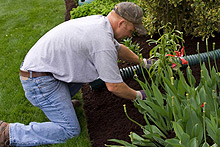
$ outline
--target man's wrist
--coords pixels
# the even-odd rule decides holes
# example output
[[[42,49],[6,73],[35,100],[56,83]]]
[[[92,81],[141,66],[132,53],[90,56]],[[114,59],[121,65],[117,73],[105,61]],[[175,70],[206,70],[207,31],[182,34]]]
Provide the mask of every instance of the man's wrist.
[[[140,91],[136,91],[136,99],[139,98],[142,100],[143,97]]]
[[[146,96],[147,97],[144,90],[139,90],[141,91],[136,91],[136,99],[139,98],[141,99],[139,100],[146,100]]]

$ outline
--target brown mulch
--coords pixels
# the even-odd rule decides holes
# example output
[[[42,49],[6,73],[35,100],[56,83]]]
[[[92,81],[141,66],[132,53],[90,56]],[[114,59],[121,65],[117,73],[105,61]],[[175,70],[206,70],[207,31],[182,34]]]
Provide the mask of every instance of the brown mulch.
[[[140,135],[143,134],[141,128],[126,118],[123,108],[123,104],[126,104],[127,109],[129,116],[141,124],[145,124],[143,117],[133,105],[131,101],[124,99],[118,97],[109,92],[105,87],[97,90],[91,90],[89,84],[85,84],[82,89],[84,103],[84,108],[86,116],[88,127],[88,131],[93,147],[104,147],[104,144],[112,144],[106,140],[111,139],[119,139],[127,141],[131,141],[129,137],[130,132],[134,132]],[[185,44],[184,42],[186,55],[197,54],[196,48],[197,42],[200,42],[200,52],[206,52],[205,42],[200,39],[202,38],[193,38],[190,36],[184,36]],[[133,40],[140,44],[141,48],[145,48],[142,52],[144,57],[149,57],[149,51],[154,46],[150,46],[145,42],[150,38],[144,37],[135,37]],[[65,21],[70,19],[69,11],[76,6],[72,0],[65,0],[66,8],[66,14]],[[212,42],[216,42],[216,49],[220,49],[220,35],[218,32],[215,38],[209,38],[209,50],[212,50]],[[126,79],[125,83],[135,90],[141,89],[139,85],[135,80],[131,79]],[[193,74],[199,83],[200,77],[200,66],[196,65],[191,67]],[[119,64],[119,67],[129,66],[129,64]],[[220,70],[220,60],[217,60],[218,67]]]
[[[65,16],[65,21],[70,20],[71,16],[70,17],[70,12],[72,9],[77,7],[77,6],[73,0],[65,0],[65,5],[66,9]]]

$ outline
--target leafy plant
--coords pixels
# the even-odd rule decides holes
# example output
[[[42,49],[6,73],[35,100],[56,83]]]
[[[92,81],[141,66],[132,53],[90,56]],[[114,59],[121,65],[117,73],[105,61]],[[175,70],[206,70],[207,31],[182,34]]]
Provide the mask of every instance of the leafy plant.
[[[190,35],[197,36],[205,38],[207,38],[210,36],[214,36],[214,32],[216,31],[220,31],[219,29],[220,19],[220,10],[219,12],[220,7],[220,3],[219,1],[207,0],[206,1],[202,0],[171,0],[166,1],[162,0],[139,0],[138,4],[143,8],[145,16],[144,17],[143,21],[148,32],[148,35],[152,35],[162,26],[163,26],[169,22],[171,22],[178,30],[183,31],[184,31],[186,35]]]
[[[132,37],[128,38],[124,38],[121,42],[121,44],[125,45],[127,47],[136,54],[137,54],[143,49],[140,49],[139,43],[136,43],[132,41]],[[118,58],[118,62],[121,62],[120,58],[119,60]],[[125,61],[122,62],[125,63]]]
[[[71,14],[71,19],[73,19],[86,16],[93,15],[102,15],[106,16],[114,7],[116,4],[122,2],[126,0],[104,0],[106,1],[100,0],[95,0],[90,3],[86,3],[81,6],[78,7],[73,9],[72,10],[70,14]],[[128,0],[131,2],[135,2],[137,0]]]
[[[146,123],[145,125],[140,124],[129,117],[126,110],[126,106],[124,106],[125,113],[129,119],[138,125],[143,129],[143,135],[139,135],[135,133],[131,133],[129,136],[131,139],[131,143],[123,141],[124,140],[110,139],[109,141],[117,142],[121,145],[128,147],[148,146],[152,147],[156,146],[175,147],[204,146],[203,147],[209,146],[216,147],[220,145],[219,134],[220,136],[220,113],[219,104],[220,76],[214,67],[210,67],[211,71],[207,69],[204,63],[200,63],[201,67],[201,76],[200,83],[196,86],[196,81],[189,66],[186,68],[186,75],[185,77],[179,67],[177,70],[172,70],[165,68],[160,72],[161,82],[155,80],[142,82],[136,77],[135,77],[145,91],[147,98],[146,100],[137,99],[134,104],[138,109],[140,113],[142,113]],[[118,145],[105,145],[113,147]],[[160,83],[159,87],[156,83]],[[160,47],[162,44],[158,44]]]
[[[137,54],[143,49],[140,49],[140,47],[139,43],[137,43],[132,41],[132,37],[128,38],[123,39],[121,43],[123,44],[127,47],[132,51]]]
[[[172,71],[170,64],[173,64],[172,68],[173,66],[173,69],[175,64],[175,68],[180,68],[181,66],[179,59],[183,60],[181,56],[183,56],[184,51],[183,44],[184,40],[183,39],[183,33],[177,30],[173,29],[171,23],[167,23],[165,26],[161,27],[158,31],[160,35],[160,37],[160,38],[156,40],[152,39],[146,41],[150,44],[156,44],[156,45],[150,52],[150,57],[152,58],[156,58],[157,60],[154,65],[150,68],[149,73],[149,78],[150,76],[151,80],[158,81],[159,83],[161,77],[160,75],[164,70],[165,69],[171,73],[171,69]],[[161,35],[160,33],[162,29],[165,33]],[[182,49],[181,54],[178,52],[181,47]],[[186,60],[185,62],[184,60],[184,64],[187,64]],[[176,56],[173,54],[177,54]]]

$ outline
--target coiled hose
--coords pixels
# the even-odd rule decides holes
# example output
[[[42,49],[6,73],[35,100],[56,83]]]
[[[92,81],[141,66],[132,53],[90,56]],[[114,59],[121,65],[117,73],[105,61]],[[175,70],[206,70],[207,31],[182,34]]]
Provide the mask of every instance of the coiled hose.
[[[190,55],[183,57],[185,59],[188,61],[188,65],[184,65],[182,63],[180,60],[178,61],[182,64],[182,68],[186,68],[189,64],[189,66],[192,66],[200,63],[200,59],[201,61],[201,63],[206,62],[208,61],[208,56],[207,52],[198,54]],[[136,66],[127,67],[120,69],[120,73],[124,81],[124,79],[127,79],[132,78],[134,75],[134,70],[135,70],[137,75],[141,74],[141,67],[138,65],[134,65]],[[94,81],[89,83],[91,88],[93,90],[101,88],[105,86],[105,82],[100,79],[98,79]],[[214,51],[209,51],[209,56],[210,60],[219,59],[220,59],[220,49],[218,49]]]
[[[208,61],[208,57],[211,59],[209,60],[220,59],[220,49],[218,49],[214,51],[209,51],[208,53],[206,52],[198,54],[190,55],[184,57],[182,57],[188,61],[188,65],[183,65],[182,63],[182,67],[185,68],[189,65],[190,66],[192,66],[200,63],[200,59],[201,61],[201,63],[206,62]],[[208,55],[209,52],[209,57]]]

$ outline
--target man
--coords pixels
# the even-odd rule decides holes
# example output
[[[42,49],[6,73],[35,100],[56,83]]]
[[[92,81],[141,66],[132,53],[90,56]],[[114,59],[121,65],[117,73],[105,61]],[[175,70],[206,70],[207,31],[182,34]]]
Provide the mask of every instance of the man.
[[[135,100],[137,96],[144,100],[146,96],[143,91],[136,91],[127,86],[123,81],[117,63],[118,58],[131,62],[139,64],[139,57],[123,45],[118,43],[121,39],[127,36],[131,37],[132,33],[136,30],[140,34],[147,34],[142,24],[142,20],[143,14],[142,9],[133,3],[127,2],[122,2],[115,6],[114,10],[111,11],[107,17],[98,15],[91,16],[75,19],[62,23],[45,34],[30,50],[26,56],[20,70],[20,79],[27,98],[33,105],[40,108],[46,115],[50,121],[41,123],[32,122],[28,125],[17,123],[7,123],[0,120],[0,146],[33,146],[47,144],[63,143],[68,139],[79,135],[80,131],[80,126],[73,106],[71,102],[71,97],[77,93],[81,87],[83,83],[91,82],[98,78],[102,79],[106,84],[108,90],[121,98],[125,98],[131,100]],[[147,64],[146,59],[143,63]]]

